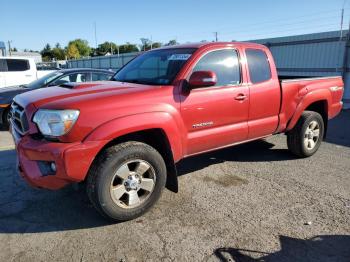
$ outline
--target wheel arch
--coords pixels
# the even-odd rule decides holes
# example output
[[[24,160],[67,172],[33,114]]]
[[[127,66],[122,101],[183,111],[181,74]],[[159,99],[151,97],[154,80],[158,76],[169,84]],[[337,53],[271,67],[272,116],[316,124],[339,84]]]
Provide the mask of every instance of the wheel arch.
[[[301,101],[296,108],[295,112],[291,118],[288,122],[287,126],[286,131],[289,131],[294,128],[294,127],[300,118],[303,112],[306,111],[313,111],[318,113],[322,116],[325,126],[325,137],[326,133],[328,120],[328,115],[329,109],[331,102],[331,94],[327,91],[329,90],[321,89],[323,90],[319,90],[308,93]]]
[[[96,155],[92,163],[93,164],[100,154],[107,148],[117,144],[129,141],[135,141],[144,143],[149,145],[156,149],[163,157],[167,168],[167,181],[166,185],[168,189],[174,192],[178,192],[177,170],[175,163],[181,157],[182,151],[182,147],[180,134],[177,125],[167,113],[159,113],[155,114],[149,114],[141,116],[134,115],[132,116],[114,120],[103,125],[98,128],[87,137],[84,141],[102,140],[105,142]],[[149,123],[144,125],[142,122]],[[135,122],[139,125],[134,126]],[[150,116],[153,119],[149,119]]]

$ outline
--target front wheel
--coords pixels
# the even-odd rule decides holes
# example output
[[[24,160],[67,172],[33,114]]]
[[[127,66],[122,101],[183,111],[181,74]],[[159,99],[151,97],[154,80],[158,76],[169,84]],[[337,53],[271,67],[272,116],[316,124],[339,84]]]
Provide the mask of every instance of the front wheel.
[[[292,130],[287,133],[287,142],[288,148],[291,152],[300,157],[308,157],[314,154],[319,148],[323,138],[324,134],[324,124],[322,116],[319,113],[311,111],[305,111],[301,116],[296,125]]]
[[[9,127],[10,121],[10,109],[8,108],[6,108],[3,113],[2,118],[3,127],[6,129],[10,128]]]
[[[163,159],[159,153],[153,148],[146,144],[138,142],[126,142],[109,148],[97,158],[90,171],[87,183],[87,193],[92,203],[101,214],[115,221],[122,221],[134,219],[148,211],[155,203],[159,199],[166,182],[166,167]]]

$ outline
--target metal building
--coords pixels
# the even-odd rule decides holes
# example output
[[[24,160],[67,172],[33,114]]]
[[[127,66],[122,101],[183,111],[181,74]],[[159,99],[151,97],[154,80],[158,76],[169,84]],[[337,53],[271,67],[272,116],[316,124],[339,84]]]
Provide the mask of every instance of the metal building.
[[[301,35],[273,38],[253,40],[248,41],[263,44],[269,47],[274,57],[279,74],[286,76],[303,76],[307,77],[320,76],[342,76],[345,81],[345,91],[343,99],[344,104],[344,108],[350,108],[350,44],[348,31],[344,30],[343,32],[337,31]],[[98,57],[68,61],[68,67],[87,67],[113,69],[118,69],[138,53],[131,53],[118,56]]]
[[[350,108],[350,49],[348,31],[344,30],[343,32],[337,31],[291,36],[265,39],[252,40],[249,42],[255,42],[268,46],[274,57],[279,75],[290,76],[303,76],[307,77],[318,76],[342,76],[345,81],[345,91],[343,99],[344,104],[344,108]]]

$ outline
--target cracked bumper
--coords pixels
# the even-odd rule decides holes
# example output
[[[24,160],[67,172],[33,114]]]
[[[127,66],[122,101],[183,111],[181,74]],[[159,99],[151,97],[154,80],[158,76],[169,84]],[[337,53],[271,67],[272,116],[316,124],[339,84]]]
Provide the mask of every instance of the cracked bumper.
[[[11,130],[15,142],[17,154],[17,166],[20,174],[31,186],[36,187],[54,190],[59,189],[71,183],[83,181],[87,174],[92,162],[97,154],[104,144],[102,141],[95,141],[84,143],[77,142],[73,143],[64,143],[43,141],[35,140],[28,135],[22,137],[13,130]],[[39,164],[45,162],[54,162],[56,166],[56,172],[49,174],[43,174]]]

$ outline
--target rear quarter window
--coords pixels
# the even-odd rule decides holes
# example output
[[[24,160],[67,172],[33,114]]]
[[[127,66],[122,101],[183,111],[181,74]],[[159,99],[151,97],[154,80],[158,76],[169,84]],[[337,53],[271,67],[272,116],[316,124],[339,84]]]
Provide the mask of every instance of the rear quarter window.
[[[267,55],[266,54],[263,50],[255,49],[246,49],[245,53],[246,53],[247,60],[249,71],[250,79],[252,83],[257,83],[266,81],[270,79],[271,79],[271,73],[270,66]]]
[[[7,67],[9,72],[20,71],[25,71],[30,69],[29,62],[28,60],[20,59],[6,59],[7,63]]]

